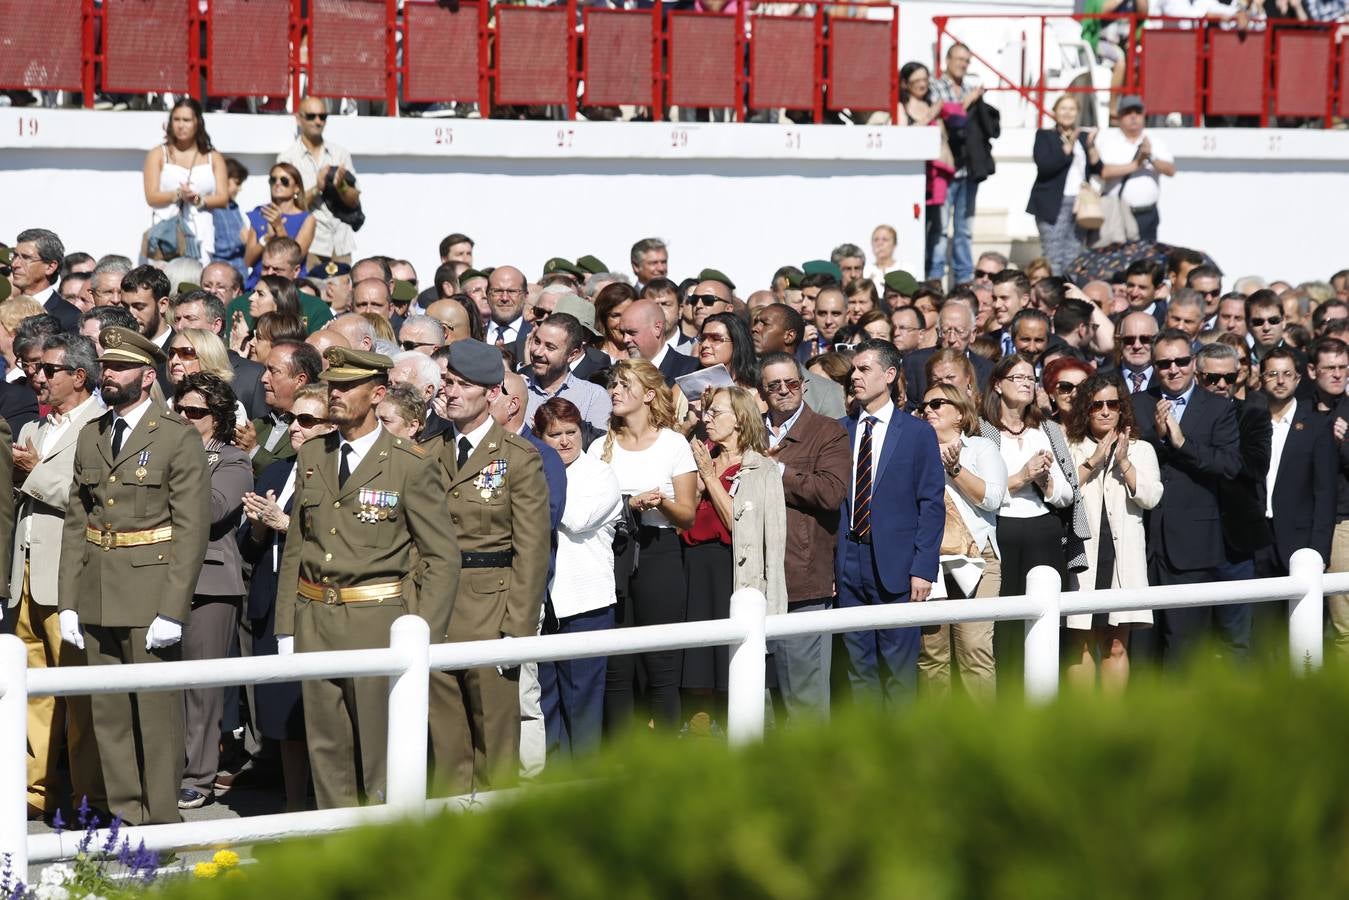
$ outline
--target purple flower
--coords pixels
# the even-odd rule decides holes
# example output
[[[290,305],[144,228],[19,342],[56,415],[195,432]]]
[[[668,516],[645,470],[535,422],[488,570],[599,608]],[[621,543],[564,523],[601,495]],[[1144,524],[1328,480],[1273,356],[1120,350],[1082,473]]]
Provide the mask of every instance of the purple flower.
[[[110,855],[116,847],[118,836],[122,822],[119,816],[114,816],[110,826],[107,838],[103,846],[103,852]]]
[[[53,820],[53,825],[54,831],[58,836],[63,833],[65,823],[59,809],[54,813]]]

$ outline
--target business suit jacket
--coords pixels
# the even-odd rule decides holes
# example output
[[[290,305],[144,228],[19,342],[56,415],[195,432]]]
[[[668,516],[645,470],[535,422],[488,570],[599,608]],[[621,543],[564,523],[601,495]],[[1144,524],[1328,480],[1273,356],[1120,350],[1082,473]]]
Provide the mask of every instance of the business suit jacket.
[[[805,382],[805,405],[821,416],[834,420],[842,419],[846,414],[846,397],[842,387],[830,378],[807,371]]]
[[[273,563],[271,535],[268,531],[267,539],[261,542],[252,540],[254,522],[246,519],[238,532],[238,541],[243,559],[252,565],[245,614],[249,620],[261,620],[268,617],[275,605],[280,564],[280,553]],[[294,459],[274,462],[257,480],[253,491],[264,496],[271,490],[279,497],[294,466]],[[293,491],[282,510],[293,518],[295,495]],[[284,554],[286,534],[282,532],[279,536],[279,551]]]
[[[52,294],[44,304],[44,310],[58,320],[64,333],[78,334],[81,311],[53,289]]]
[[[1250,400],[1234,401],[1239,429],[1241,468],[1235,477],[1218,481],[1224,540],[1237,558],[1247,558],[1272,542],[1272,534],[1265,513],[1265,478],[1271,462],[1272,423],[1262,394],[1254,394]]]
[[[541,456],[529,441],[494,424],[460,469],[456,464],[455,431],[446,431],[437,455],[448,481],[450,522],[462,552],[514,552],[509,569],[479,568],[466,571],[460,585],[455,616],[448,631],[451,640],[495,639],[502,636],[523,637],[537,634],[547,574],[550,542],[548,507],[549,493]],[[480,474],[495,462],[504,466],[504,484],[494,492],[475,484]]]
[[[1050,223],[1056,223],[1061,210],[1066,186],[1076,190],[1077,185],[1068,186],[1066,182],[1073,159],[1073,153],[1065,153],[1060,135],[1057,128],[1037,130],[1033,148],[1033,158],[1036,165],[1036,178],[1032,187],[1026,211],[1037,219]],[[1100,174],[1102,162],[1091,163],[1087,151],[1086,134],[1078,134],[1077,142],[1087,158],[1086,175]]]
[[[14,536],[9,599],[11,607],[18,603],[23,583],[24,560],[29,554],[33,557],[29,575],[29,590],[33,602],[41,606],[56,607],[58,598],[58,575],[61,556],[63,524],[72,483],[76,445],[83,426],[103,413],[105,408],[95,402],[79,409],[59,440],[43,452],[32,469],[15,489],[18,521]],[[19,444],[40,447],[49,423],[34,421],[25,426],[19,437]]]
[[[925,369],[928,361],[940,348],[918,348],[903,358],[903,373],[905,380],[906,393],[911,405],[916,405],[926,393],[927,385]],[[993,369],[993,363],[974,353],[967,351],[966,355],[973,367],[980,392],[985,392]]]
[[[849,495],[848,477],[851,465],[851,447],[846,429],[836,420],[817,414],[807,406],[800,411],[800,416],[780,442],[773,459],[783,467],[782,481],[786,510],[786,540],[785,573],[789,603],[823,599],[833,595],[835,553],[840,521],[840,510]]]
[[[244,593],[241,556],[235,533],[241,519],[243,494],[253,488],[254,479],[251,465],[246,453],[231,445],[224,445],[219,450],[207,453],[210,484],[210,526],[208,542],[195,593],[200,596],[223,597],[242,597]]]
[[[19,434],[25,425],[38,419],[38,407],[35,392],[25,383],[19,384],[8,382],[0,377],[0,417],[7,421],[10,435]]]
[[[1234,478],[1241,470],[1241,448],[1235,408],[1230,400],[1213,395],[1196,386],[1180,423],[1185,442],[1179,449],[1157,435],[1154,418],[1161,391],[1156,389],[1131,395],[1141,439],[1147,440],[1156,451],[1164,488],[1163,499],[1149,516],[1149,557],[1164,559],[1172,569],[1183,571],[1215,568],[1225,564],[1226,559],[1220,515],[1219,482]]]
[[[1279,560],[1286,567],[1293,553],[1302,547],[1310,547],[1320,554],[1323,561],[1329,562],[1336,515],[1336,489],[1338,474],[1338,456],[1332,431],[1332,420],[1299,401],[1290,427],[1276,475],[1272,500],[1272,529]]]
[[[664,377],[667,385],[673,387],[677,378],[695,371],[699,368],[699,362],[692,357],[670,349],[665,354],[659,365],[658,369]]]
[[[871,530],[876,547],[875,560],[882,586],[891,594],[908,594],[912,575],[935,582],[939,567],[939,550],[945,527],[944,474],[935,434],[931,426],[896,407],[886,431],[883,446],[873,449],[873,489],[870,514]],[[852,454],[858,426],[858,419],[848,417],[843,423],[847,431],[850,463],[846,470],[850,480],[841,512],[839,544],[846,540],[846,530],[852,519]],[[838,570],[837,577],[841,579],[844,573]]]
[[[205,450],[196,429],[152,398],[139,423],[125,437],[121,452],[114,458],[110,445],[114,413],[110,410],[81,428],[76,448],[72,481],[63,530],[58,608],[77,610],[81,624],[118,628],[147,627],[157,615],[181,623],[187,621],[201,563],[205,556],[210,524],[210,491]],[[137,531],[172,526],[172,541],[104,550],[86,540],[86,526],[118,532]]]
[[[581,380],[604,384],[612,364],[607,354],[595,347],[587,346],[582,359],[573,371],[573,375]]]
[[[268,409],[265,402],[265,393],[260,381],[265,367],[254,361],[243,357],[231,350],[229,354],[229,359],[234,376],[231,386],[239,402],[243,404],[248,416],[252,419],[262,418],[267,415]]]

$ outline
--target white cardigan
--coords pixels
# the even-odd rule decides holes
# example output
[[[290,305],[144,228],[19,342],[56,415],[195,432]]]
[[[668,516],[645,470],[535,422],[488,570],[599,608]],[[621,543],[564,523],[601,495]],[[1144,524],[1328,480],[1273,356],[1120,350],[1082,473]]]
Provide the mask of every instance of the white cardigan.
[[[768,615],[787,613],[787,592],[785,581],[786,509],[780,471],[775,462],[752,450],[747,450],[742,458],[733,499],[732,551],[734,559],[734,589],[752,587],[766,594]]]
[[[1155,451],[1147,441],[1130,440],[1127,453],[1136,473],[1136,489],[1131,494],[1113,462],[1094,472],[1088,480],[1079,486],[1091,535],[1085,542],[1087,568],[1076,575],[1078,590],[1093,590],[1095,585],[1101,511],[1104,504],[1113,539],[1115,559],[1112,587],[1128,589],[1148,587],[1144,511],[1154,508],[1160,501],[1164,492]],[[1153,618],[1150,610],[1111,612],[1108,618],[1109,625],[1152,624]],[[1097,443],[1089,437],[1070,446],[1074,464],[1081,465],[1096,451]],[[1084,614],[1066,617],[1066,628],[1085,630],[1092,628],[1092,615]]]

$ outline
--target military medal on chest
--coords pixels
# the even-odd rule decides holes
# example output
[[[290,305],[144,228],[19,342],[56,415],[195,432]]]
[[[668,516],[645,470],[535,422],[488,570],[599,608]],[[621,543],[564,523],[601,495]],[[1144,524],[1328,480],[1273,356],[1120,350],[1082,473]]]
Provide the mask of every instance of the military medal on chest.
[[[137,460],[137,467],[133,473],[139,482],[143,482],[148,474],[148,470],[146,466],[150,458],[150,450],[146,449],[141,452]]]
[[[495,499],[504,486],[508,465],[506,459],[495,459],[482,469],[474,481],[474,487],[478,488],[480,496],[485,500]]]
[[[365,523],[372,524],[389,519],[394,513],[399,501],[399,494],[395,491],[386,491],[362,489],[358,494],[358,504],[356,515],[359,520]]]

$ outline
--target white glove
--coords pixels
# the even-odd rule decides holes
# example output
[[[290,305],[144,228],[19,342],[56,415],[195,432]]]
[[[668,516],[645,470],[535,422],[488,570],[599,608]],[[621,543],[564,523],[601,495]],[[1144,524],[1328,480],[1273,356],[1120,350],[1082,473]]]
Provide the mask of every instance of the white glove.
[[[147,651],[169,647],[181,641],[182,635],[182,625],[157,615],[147,630],[146,647]]]
[[[85,646],[80,626],[78,615],[75,610],[61,610],[58,615],[59,631],[63,641],[72,645],[78,649],[83,650]]]
[[[508,673],[518,670],[519,666],[506,666],[498,665],[496,668],[500,677],[507,677]],[[512,639],[513,635],[502,634],[500,639],[505,640]]]
[[[277,656],[288,656],[294,654],[294,637],[289,635],[287,636],[277,636]]]

